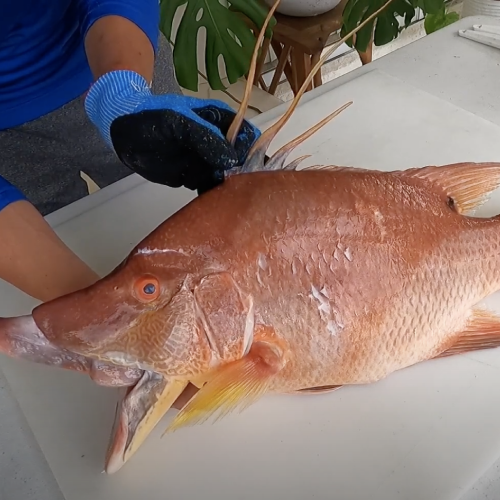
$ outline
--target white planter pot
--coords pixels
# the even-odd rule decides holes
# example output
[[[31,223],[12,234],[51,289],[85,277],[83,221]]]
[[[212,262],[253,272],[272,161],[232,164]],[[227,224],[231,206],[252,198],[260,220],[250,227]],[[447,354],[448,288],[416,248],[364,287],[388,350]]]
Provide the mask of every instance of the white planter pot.
[[[462,11],[462,17],[474,16],[477,15],[485,15],[500,18],[500,0],[464,0]]]
[[[308,17],[322,14],[334,8],[339,4],[341,0],[281,0],[276,12],[286,15],[297,17]],[[275,0],[265,0],[265,3],[271,7],[275,4]]]

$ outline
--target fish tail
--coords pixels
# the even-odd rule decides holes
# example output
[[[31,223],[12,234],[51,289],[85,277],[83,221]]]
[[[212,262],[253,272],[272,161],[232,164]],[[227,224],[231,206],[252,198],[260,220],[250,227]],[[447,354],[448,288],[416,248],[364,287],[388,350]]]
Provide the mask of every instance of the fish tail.
[[[438,166],[430,166],[400,171],[395,174],[401,177],[418,179],[424,182],[432,189],[447,197],[447,203],[459,213],[470,215],[487,201],[490,193],[497,189],[500,185],[500,162],[486,162],[480,163],[464,162]]]

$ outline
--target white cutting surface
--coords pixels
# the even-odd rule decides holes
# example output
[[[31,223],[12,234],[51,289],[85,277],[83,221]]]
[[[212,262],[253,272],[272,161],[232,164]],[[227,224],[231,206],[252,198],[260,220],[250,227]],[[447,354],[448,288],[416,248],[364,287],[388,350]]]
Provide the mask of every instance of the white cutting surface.
[[[124,470],[111,477],[100,473],[114,412],[115,391],[99,387],[77,374],[7,359],[1,361],[2,370],[67,500],[135,500],[140,497],[150,500],[208,498],[231,499],[291,499],[394,500],[449,500],[458,498],[497,457],[500,446],[500,350],[425,363],[403,371],[371,386],[346,388],[328,395],[305,397],[267,397],[242,414],[231,416],[218,423],[184,429],[160,439],[170,413]],[[461,161],[500,161],[500,127],[413,87],[380,71],[373,71],[303,104],[275,143],[273,150],[337,107],[352,99],[352,106],[298,150],[295,156],[311,153],[313,163],[332,163],[382,169],[404,168]],[[139,240],[192,196],[188,191],[168,189],[139,181],[134,188],[56,227],[60,235],[96,269],[103,273],[114,267]],[[7,286],[1,287],[0,315],[28,312],[33,304]],[[496,194],[482,213],[500,213],[500,192]],[[500,312],[499,296],[489,302]]]

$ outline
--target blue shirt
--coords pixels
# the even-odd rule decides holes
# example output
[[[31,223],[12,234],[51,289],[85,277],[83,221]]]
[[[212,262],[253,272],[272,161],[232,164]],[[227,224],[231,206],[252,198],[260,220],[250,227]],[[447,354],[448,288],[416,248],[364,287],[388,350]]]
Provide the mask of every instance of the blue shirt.
[[[128,19],[142,29],[148,37],[156,51],[159,33],[159,0],[0,0],[0,130],[17,126],[40,117],[57,109],[86,92],[93,82],[93,77],[86,58],[84,40],[87,32],[94,22],[107,15],[117,15]],[[10,203],[23,197],[16,189],[0,177],[0,210]]]
[[[0,130],[16,126],[35,119],[58,108],[86,92],[94,81],[84,51],[84,39],[88,30],[96,20],[108,15],[117,15],[129,19],[144,31],[156,49],[159,33],[159,0],[0,0]]]

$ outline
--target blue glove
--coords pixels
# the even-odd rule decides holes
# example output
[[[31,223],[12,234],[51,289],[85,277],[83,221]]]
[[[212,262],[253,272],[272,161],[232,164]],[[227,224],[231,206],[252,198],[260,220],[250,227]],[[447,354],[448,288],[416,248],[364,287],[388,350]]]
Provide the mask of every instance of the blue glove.
[[[85,109],[91,121],[96,125],[107,144],[115,150],[122,163],[150,181],[175,187],[185,186],[201,193],[224,181],[224,171],[244,162],[250,148],[260,135],[260,131],[248,122],[244,121],[234,147],[224,138],[236,113],[226,104],[217,100],[201,99],[172,94],[153,95],[145,79],[134,71],[120,70],[102,75],[90,89],[85,101]]]

